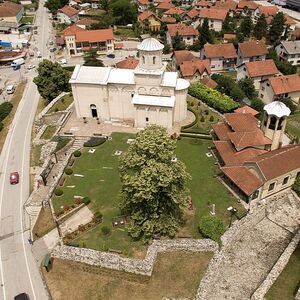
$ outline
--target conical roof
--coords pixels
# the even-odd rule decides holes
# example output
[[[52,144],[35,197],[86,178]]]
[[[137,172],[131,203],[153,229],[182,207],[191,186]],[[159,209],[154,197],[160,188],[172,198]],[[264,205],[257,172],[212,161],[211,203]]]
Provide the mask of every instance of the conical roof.
[[[164,45],[160,43],[157,39],[152,38],[148,38],[144,40],[137,46],[138,51],[139,50],[152,52],[150,51],[158,51],[163,49],[164,47]]]
[[[268,115],[274,115],[280,118],[283,116],[289,116],[291,112],[289,108],[283,103],[279,101],[274,101],[264,106],[264,111],[266,111]]]

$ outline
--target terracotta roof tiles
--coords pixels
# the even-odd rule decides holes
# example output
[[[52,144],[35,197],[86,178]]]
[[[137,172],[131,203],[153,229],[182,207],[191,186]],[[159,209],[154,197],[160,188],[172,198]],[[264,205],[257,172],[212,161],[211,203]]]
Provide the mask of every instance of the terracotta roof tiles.
[[[137,66],[139,62],[140,61],[134,58],[130,57],[131,58],[128,58],[117,63],[116,62],[116,66],[117,68],[126,69],[135,69]]]
[[[236,51],[233,44],[232,43],[229,43],[225,44],[208,44],[204,45],[205,55],[208,58],[222,57],[227,58],[236,58],[237,56]]]
[[[196,60],[189,61],[185,61],[181,64],[180,65],[180,72],[183,77],[190,77],[194,75],[197,71],[202,75],[205,71],[209,74],[211,73],[210,64],[209,60],[204,60],[194,59]]]
[[[196,58],[190,51],[186,50],[176,50],[178,51],[174,51],[175,61],[176,59],[176,64],[179,65],[183,63],[185,61],[190,61],[196,59]]]
[[[153,15],[155,14],[153,12],[149,10],[145,10],[145,11],[138,15],[138,19],[141,21],[143,21]]]
[[[10,2],[2,2],[4,3],[0,3],[0,18],[9,17],[13,17],[17,15],[22,9],[22,5],[16,3]]]
[[[173,17],[163,17],[162,16],[161,21],[167,23],[172,24],[176,23],[176,19]]]
[[[64,6],[64,7],[58,10],[58,12],[60,12],[68,16],[68,17],[72,17],[78,14],[80,12],[74,8],[67,5]]]
[[[281,76],[270,78],[268,79],[274,92],[276,95],[293,92],[300,91],[300,78],[298,74],[293,74],[291,75]]]
[[[200,79],[200,83],[201,83],[212,89],[215,89],[217,86],[217,82],[216,82],[212,79],[209,77],[202,77],[204,78]]]
[[[258,9],[260,13],[260,14],[264,14],[266,17],[272,15],[272,16],[276,15],[279,11],[278,7],[275,5],[271,5],[269,6],[259,6]]]
[[[101,42],[114,39],[113,30],[111,29],[100,29],[98,30],[89,30],[76,32],[76,42],[91,42],[89,43],[96,42]]]
[[[257,9],[259,5],[257,4],[253,1],[240,1],[238,4],[238,9],[244,9],[255,10]]]
[[[178,7],[174,7],[172,8],[171,8],[163,13],[166,15],[181,15],[185,13],[186,12]]]
[[[168,10],[175,7],[172,3],[167,2],[163,2],[159,4],[156,8],[157,9],[164,10]]]
[[[168,31],[171,37],[174,37],[178,31],[179,36],[196,36],[198,35],[198,31],[194,28],[192,26],[188,26],[184,24],[169,24],[167,25]]]
[[[236,132],[246,132],[251,131],[256,128],[258,128],[258,120],[250,113],[225,113],[224,115],[226,123]]]
[[[254,116],[258,115],[259,113],[259,112],[247,105],[245,105],[243,106],[238,108],[233,111],[236,113],[249,113],[253,115]]]
[[[85,31],[86,30],[80,27],[75,24],[73,24],[62,31],[62,36],[75,35],[76,35],[77,32]]]
[[[255,77],[259,77],[268,75],[272,75],[279,74],[279,72],[273,60],[271,59],[263,61],[254,61],[245,63],[245,66],[251,78]]]
[[[199,17],[203,19],[204,18],[206,18],[216,20],[221,20],[223,21],[225,19],[228,12],[228,10],[224,9],[216,8],[212,7],[210,8],[203,8],[200,10]]]
[[[249,57],[266,55],[268,52],[268,51],[266,46],[264,42],[251,40],[241,43],[239,43],[238,46],[244,58],[245,57]]]

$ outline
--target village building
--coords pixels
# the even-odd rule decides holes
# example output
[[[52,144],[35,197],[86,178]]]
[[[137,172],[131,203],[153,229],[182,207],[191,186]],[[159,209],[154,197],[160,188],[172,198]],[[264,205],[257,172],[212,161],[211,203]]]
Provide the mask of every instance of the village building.
[[[68,55],[72,56],[81,55],[85,52],[91,49],[97,49],[97,51],[104,53],[112,53],[114,50],[114,39],[113,30],[111,29],[89,30],[86,30],[74,24],[73,25],[65,29],[62,34],[65,40],[67,49]]]
[[[116,63],[116,68],[125,69],[135,69],[137,66],[139,62],[139,60],[133,57],[130,57]]]
[[[163,2],[159,4],[156,8],[156,14],[163,14],[163,12],[167,11],[173,8],[175,8],[175,6],[171,3],[167,2]]]
[[[172,17],[177,15],[181,17],[185,14],[185,10],[180,9],[182,8],[177,7],[173,7],[168,10],[163,12],[163,16],[166,17]]]
[[[21,20],[24,15],[24,8],[22,5],[12,2],[8,2],[4,1],[6,2],[0,3],[0,20],[3,24],[3,22],[15,24],[19,24]]]
[[[192,5],[193,6],[197,9],[208,8],[212,6],[212,4],[210,2],[202,0],[203,1],[199,0],[201,1],[194,1]]]
[[[196,60],[182,62],[179,67],[181,77],[189,81],[190,82],[198,82],[205,77],[209,77],[211,73],[210,64],[209,60],[205,60],[195,59]]]
[[[179,70],[179,67],[183,62],[188,61],[196,60],[197,58],[193,55],[191,51],[185,50],[178,50],[173,52],[172,59],[173,65],[176,70]]]
[[[217,86],[218,85],[217,82],[215,82],[212,78],[208,77],[204,77],[198,81],[200,82],[200,83],[212,89],[215,89]]]
[[[189,84],[185,79],[178,78],[178,72],[166,72],[166,66],[162,61],[162,55],[163,45],[153,38],[148,38],[138,45],[139,57],[139,65],[134,69],[118,69],[110,67],[90,67],[77,65],[70,79],[77,117],[82,120],[86,120],[94,118],[101,122],[108,122],[131,125],[137,128],[143,128],[150,124],[157,124],[170,129],[177,123],[185,119],[187,114],[187,107],[186,100]]]
[[[200,59],[208,59],[210,62],[210,67],[212,71],[212,72],[217,71],[222,71],[231,68],[235,67],[236,63],[237,56],[236,51],[233,44],[232,43],[229,43],[225,44],[206,44],[200,53]]]
[[[88,18],[83,18],[81,19],[77,22],[76,23],[77,26],[82,28],[86,30],[90,28],[92,24],[97,24],[98,22],[99,21]]]
[[[259,91],[259,96],[265,103],[269,103],[273,101],[280,100],[289,97],[296,103],[294,104],[300,104],[300,78],[298,74],[291,74],[293,75],[280,76],[267,79],[261,83]]]
[[[246,62],[237,67],[237,80],[240,80],[245,78],[249,78],[253,79],[255,88],[259,90],[261,82],[269,78],[276,76],[278,76],[280,73],[277,68],[273,60],[269,59],[270,60]]]
[[[286,105],[278,101],[269,104],[264,107],[264,116],[262,122],[255,118],[254,114],[246,110],[238,112],[224,114],[224,122],[212,125],[212,132],[214,147],[213,152],[219,163],[223,174],[222,178],[224,182],[239,198],[247,203],[254,201],[259,201],[291,187],[300,171],[300,145],[282,145],[283,136],[290,110]]]
[[[226,32],[223,36],[223,42],[226,43],[227,43],[231,40],[236,39],[236,34],[231,33],[227,33],[226,35]]]
[[[275,5],[271,5],[265,6],[259,5],[261,6],[258,6],[253,15],[253,16],[252,20],[255,25],[257,21],[262,14],[264,14],[266,18],[270,17],[270,16],[274,17],[279,11],[278,7]]]
[[[161,27],[161,21],[152,11],[146,10],[145,11],[141,13],[138,17],[138,20],[142,29],[148,29],[151,31],[159,31]]]
[[[212,8],[204,8],[200,10],[199,15],[199,23],[201,26],[205,18],[207,18],[209,22],[209,28],[218,32],[219,32],[222,30],[222,26],[223,22],[225,19],[228,12],[229,11],[225,9],[210,7]]]
[[[160,18],[161,22],[163,22],[167,24],[175,24],[177,22],[175,18],[173,17],[162,17]]]
[[[275,49],[280,60],[287,61],[291,63],[292,65],[296,65],[296,66],[300,65],[300,41],[282,41]]]
[[[238,66],[246,62],[257,61],[261,61],[266,59],[266,55],[268,52],[267,48],[264,42],[261,41],[257,41],[251,40],[242,43],[238,43],[238,55],[237,64]]]
[[[198,38],[199,33],[196,29],[191,26],[188,26],[184,24],[168,24],[167,27],[167,31],[166,35],[167,43],[171,45],[173,44],[173,40],[177,33],[180,37],[182,42],[186,45],[193,45],[194,43]]]
[[[249,1],[243,0],[241,1],[239,1],[236,11],[242,16],[250,16],[252,20],[254,17],[255,11],[259,6],[258,4],[253,1]]]
[[[67,5],[57,11],[57,18],[59,23],[62,23],[67,24],[76,23],[79,19],[79,10],[76,9],[70,6]]]
[[[224,2],[216,2],[215,6],[214,6],[215,8],[228,10],[228,12],[231,17],[235,15],[238,3],[236,1],[230,0],[228,0]]]
[[[142,12],[148,9],[148,7],[150,4],[151,3],[147,0],[138,0],[137,2],[138,8],[138,12]]]

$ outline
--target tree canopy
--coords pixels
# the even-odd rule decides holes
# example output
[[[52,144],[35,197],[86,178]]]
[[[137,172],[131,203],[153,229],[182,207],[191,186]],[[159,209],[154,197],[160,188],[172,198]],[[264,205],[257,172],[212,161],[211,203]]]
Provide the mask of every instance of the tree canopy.
[[[109,8],[115,21],[114,23],[117,25],[125,25],[135,23],[137,19],[137,8],[135,4],[128,0],[113,0],[109,1]]]
[[[257,21],[257,22],[254,27],[253,32],[254,37],[258,40],[261,40],[262,38],[267,36],[268,30],[268,26],[265,15],[263,14],[261,14]]]
[[[247,98],[251,100],[257,97],[258,95],[258,93],[255,88],[254,84],[254,80],[250,78],[245,78],[238,81],[238,85],[240,88],[244,93]]]
[[[269,40],[271,44],[275,44],[275,45],[279,43],[282,35],[284,31],[285,18],[283,13],[282,12],[278,12],[274,17],[271,22],[269,32]]]
[[[278,56],[275,50],[274,49],[270,49],[266,57],[268,59],[273,59],[278,69],[283,75],[287,75],[294,74],[297,72],[297,67],[291,64],[290,62],[286,61],[280,61]]]
[[[198,40],[199,38],[200,49],[202,49],[206,43],[212,43],[212,36],[209,27],[209,23],[207,18],[206,17],[203,21],[202,26],[199,26],[198,31],[199,31],[199,35]]]
[[[63,7],[68,4],[69,1],[67,0],[48,0],[46,1],[44,6],[52,13],[56,13],[58,9],[62,8]]]
[[[250,16],[245,16],[247,17],[244,17],[241,23],[240,28],[240,33],[245,37],[250,37],[252,32],[253,26],[253,24]]]
[[[222,235],[225,231],[225,227],[223,221],[217,217],[212,215],[208,215],[206,216],[205,216],[200,219],[199,228],[200,233],[205,237],[210,238],[218,242],[219,242]]]
[[[98,59],[97,49],[95,49],[91,48],[90,50],[85,53],[84,58],[84,66],[98,66],[102,67],[104,66],[102,61]]]
[[[184,164],[179,160],[172,160],[175,155],[176,141],[170,138],[165,128],[155,125],[151,125],[137,134],[135,141],[131,143],[128,149],[120,158],[119,168],[122,187],[121,188],[121,206],[122,213],[130,215],[130,220],[128,229],[129,233],[133,238],[147,240],[151,239],[154,234],[166,235],[172,237],[174,236],[182,220],[182,207],[187,206],[187,190],[186,186],[189,175]]]
[[[39,92],[42,97],[50,102],[51,101],[58,96],[61,92],[70,90],[69,80],[70,76],[69,72],[62,68],[63,67],[56,62],[54,63],[49,60],[43,60],[39,65],[37,70],[39,75],[34,78],[34,82],[37,86]]]

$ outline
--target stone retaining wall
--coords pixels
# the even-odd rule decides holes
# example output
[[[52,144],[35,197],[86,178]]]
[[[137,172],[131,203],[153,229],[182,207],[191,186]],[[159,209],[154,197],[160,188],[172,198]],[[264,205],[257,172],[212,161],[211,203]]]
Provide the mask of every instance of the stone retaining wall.
[[[117,254],[102,252],[90,249],[73,247],[64,245],[56,247],[51,254],[54,257],[62,259],[70,260],[91,265],[122,271],[143,275],[151,276],[157,255],[160,252],[188,251],[197,252],[207,251],[214,252],[218,252],[218,244],[210,239],[201,239],[197,240],[193,239],[182,239],[180,240],[176,240],[154,241],[149,247],[145,259],[136,259],[123,257]]]
[[[290,258],[290,257],[295,250],[300,240],[300,229],[297,233],[286,248],[284,252],[283,252],[266,278],[259,287],[253,294],[251,298],[251,300],[261,300],[263,299],[265,295],[274,283],[283,270],[287,264]]]

